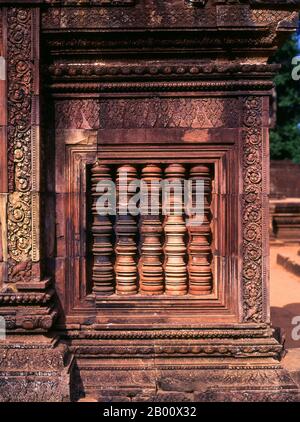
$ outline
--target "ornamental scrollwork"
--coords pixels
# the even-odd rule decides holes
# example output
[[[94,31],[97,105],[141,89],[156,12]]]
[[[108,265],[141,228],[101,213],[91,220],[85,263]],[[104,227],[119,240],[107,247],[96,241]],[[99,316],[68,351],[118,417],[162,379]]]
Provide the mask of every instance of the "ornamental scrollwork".
[[[30,193],[15,192],[9,195],[8,210],[8,248],[10,257],[9,262],[9,279],[13,281],[25,281],[30,277],[31,263],[29,258],[31,249],[31,198]]]
[[[7,216],[8,222],[8,275],[9,281],[24,281],[29,280],[31,271],[31,251],[32,247],[31,230],[31,172],[31,120],[33,77],[32,60],[32,49],[33,11],[29,8],[7,8],[7,69],[8,91],[7,102],[8,122],[7,133],[8,155],[8,184],[9,192]]]
[[[8,136],[9,182],[9,188],[10,192],[15,190],[25,192],[30,190],[30,176],[31,168],[30,145],[31,104],[32,71],[30,59],[31,57],[31,26],[32,26],[30,9],[20,8],[9,8],[7,12],[8,34],[8,56],[7,63],[8,85]]]
[[[261,99],[257,97],[248,97],[244,100],[243,143],[243,176],[244,186],[242,204],[243,228],[243,269],[242,273],[243,283],[243,308],[245,321],[262,322],[263,318],[262,265],[262,189],[262,135],[261,131],[262,123],[261,119],[262,109]]]

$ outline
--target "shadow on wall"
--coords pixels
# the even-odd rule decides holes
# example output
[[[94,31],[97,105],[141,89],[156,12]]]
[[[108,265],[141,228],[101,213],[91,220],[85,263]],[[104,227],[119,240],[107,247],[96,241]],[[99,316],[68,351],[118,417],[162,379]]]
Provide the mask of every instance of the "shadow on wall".
[[[271,319],[273,327],[280,327],[285,333],[285,339],[286,337],[285,346],[287,349],[296,348],[300,348],[300,302],[298,303],[292,303],[287,305],[283,307],[271,307]]]

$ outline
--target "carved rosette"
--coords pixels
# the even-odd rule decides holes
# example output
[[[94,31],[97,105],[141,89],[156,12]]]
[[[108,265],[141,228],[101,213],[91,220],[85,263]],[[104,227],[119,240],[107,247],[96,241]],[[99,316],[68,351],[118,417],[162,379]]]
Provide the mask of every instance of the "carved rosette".
[[[31,150],[30,145],[31,123],[31,95],[33,76],[32,66],[30,62],[32,43],[31,35],[32,25],[32,13],[31,9],[21,8],[9,8],[7,11],[7,18],[8,34],[7,47],[8,51],[7,56],[8,96],[8,155],[9,177],[9,191],[11,192],[15,190],[23,192],[29,191],[31,186],[31,181],[30,177],[31,169]]]
[[[244,99],[243,144],[243,179],[244,187],[243,191],[242,208],[243,234],[243,267],[242,271],[243,289],[243,308],[245,321],[263,322],[263,280],[262,257],[262,226],[263,222],[262,213],[262,197],[263,190],[262,177],[262,100],[258,97],[248,97]]]

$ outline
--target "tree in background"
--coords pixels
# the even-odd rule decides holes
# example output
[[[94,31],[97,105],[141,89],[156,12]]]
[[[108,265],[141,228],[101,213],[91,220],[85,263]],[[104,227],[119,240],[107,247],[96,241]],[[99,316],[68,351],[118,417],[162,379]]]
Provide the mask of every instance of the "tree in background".
[[[277,123],[275,128],[270,132],[271,159],[289,159],[300,164],[300,80],[296,81],[291,78],[293,68],[292,61],[293,57],[300,56],[298,45],[298,39],[295,35],[288,40],[272,59],[272,63],[280,63],[282,66],[281,70],[275,79],[277,95]]]

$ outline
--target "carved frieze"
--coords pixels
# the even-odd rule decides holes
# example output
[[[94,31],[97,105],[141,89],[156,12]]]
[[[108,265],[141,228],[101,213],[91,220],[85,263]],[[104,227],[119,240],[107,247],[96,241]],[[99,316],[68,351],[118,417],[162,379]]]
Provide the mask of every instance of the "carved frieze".
[[[86,93],[119,92],[155,92],[159,91],[164,92],[172,92],[176,91],[183,92],[194,91],[198,92],[217,91],[223,90],[230,91],[239,91],[260,90],[264,91],[273,89],[274,85],[272,81],[268,80],[248,80],[242,81],[238,80],[218,81],[179,81],[161,82],[157,81],[129,82],[114,82],[110,83],[96,82],[84,82],[78,81],[53,83],[50,87],[53,92],[62,93],[79,93],[83,91]]]
[[[141,28],[150,27],[154,28],[165,27],[180,27],[185,26],[189,27],[204,26],[214,26],[216,23],[215,7],[207,5],[205,8],[199,7],[192,9],[190,5],[183,0],[179,1],[165,0],[162,2],[155,0],[150,0],[144,1],[138,0],[134,7],[122,7],[104,8],[92,6],[76,8],[74,7],[50,8],[43,13],[43,28],[58,27],[70,27],[77,28],[86,26],[88,21],[90,27],[99,27],[120,28],[125,26],[129,28]]]
[[[104,1],[113,3],[113,0],[84,0],[78,8],[78,0],[63,0],[60,4],[54,0],[48,0],[58,6],[70,6],[57,8],[50,7],[44,11],[42,24],[44,28],[80,28],[88,26],[92,28],[145,28],[149,27],[157,29],[170,27],[199,28],[224,27],[264,27],[286,19],[290,20],[292,13],[289,9],[299,4],[296,0],[273,2],[272,21],[268,17],[270,2],[257,1],[245,2],[210,2],[203,7],[190,7],[193,6],[204,6],[204,0],[175,1],[167,0],[162,2],[155,0],[140,0],[127,5],[132,7],[98,7],[105,6]],[[287,6],[288,10],[282,10],[282,6]],[[260,17],[265,16],[265,21]],[[119,0],[119,6],[123,0]],[[261,15],[258,19],[256,14]]]
[[[231,127],[238,127],[238,115],[235,111],[238,106],[238,100],[234,98],[229,100],[217,98],[202,99],[184,98],[167,99],[155,98],[140,99],[138,98],[130,99],[107,99],[100,100],[100,129],[134,128],[209,128],[226,126]]]
[[[231,77],[235,75],[241,78],[246,78],[250,73],[258,78],[264,78],[271,75],[280,68],[278,64],[242,64],[233,61],[221,64],[211,63],[201,64],[197,61],[184,60],[178,61],[168,61],[157,63],[141,60],[139,62],[123,61],[117,63],[113,61],[99,62],[84,61],[80,63],[71,61],[59,60],[49,66],[49,73],[53,80],[99,80],[106,79],[118,80],[121,78],[129,79],[136,78],[148,78],[155,79],[163,77],[166,79],[179,79],[185,77],[201,79],[209,79],[212,75],[217,76],[221,74],[225,78]],[[101,48],[101,43],[90,46],[94,48]],[[73,48],[77,47],[76,43]],[[87,105],[89,100],[86,100]]]
[[[224,33],[214,33],[213,37],[205,32],[198,32],[196,38],[193,31],[183,33],[181,37],[175,38],[170,34],[167,33],[162,37],[161,33],[154,32],[148,35],[145,39],[138,34],[132,33],[122,34],[122,38],[118,38],[106,39],[101,33],[93,34],[82,34],[80,38],[69,38],[58,31],[55,38],[50,38],[45,40],[51,52],[62,52],[76,50],[85,55],[91,50],[108,51],[112,49],[131,49],[138,52],[143,46],[148,49],[159,49],[163,51],[170,51],[170,49],[177,51],[184,48],[200,48],[207,53],[208,49],[213,49],[218,48],[223,50],[231,47],[243,49],[243,48],[252,49],[258,46],[271,48],[275,44],[276,34],[271,31],[257,31],[251,34],[251,38],[249,38],[249,34],[246,30],[238,34],[235,32],[229,32],[224,39]],[[207,64],[201,65],[197,63],[198,68],[207,68]],[[220,64],[216,64],[217,69],[223,66]]]
[[[95,129],[99,127],[99,101],[95,99],[76,99],[74,100],[63,100],[55,102],[55,113],[56,129]]]
[[[192,356],[195,357],[233,357],[237,358],[242,357],[272,357],[276,359],[280,353],[282,348],[281,344],[251,345],[245,345],[237,340],[236,339],[234,344],[224,345],[212,344],[208,345],[198,344],[194,344],[166,345],[154,345],[150,343],[146,346],[133,345],[115,346],[104,345],[100,346],[94,345],[77,347],[76,352],[79,355],[91,355],[104,357],[105,356],[125,356],[129,358],[133,356],[141,357],[148,356],[146,357],[157,356],[169,358],[174,357],[183,357],[187,358]]]
[[[296,21],[298,20],[299,14],[300,13],[296,12],[291,13],[291,12],[287,10],[283,10],[279,12],[278,10],[272,10],[265,8],[258,8],[260,9],[256,9],[252,10],[251,15],[252,17],[257,23],[270,24],[277,22],[277,25],[281,26],[288,25],[289,20],[291,24],[297,25]]]
[[[123,339],[132,340],[137,339],[141,340],[152,339],[154,340],[159,339],[165,339],[169,340],[180,339],[188,340],[203,339],[241,339],[239,338],[250,339],[267,338],[273,335],[273,330],[263,326],[256,329],[237,329],[236,327],[233,329],[203,330],[199,329],[191,330],[186,329],[176,330],[126,330],[116,330],[110,331],[93,329],[84,331],[73,331],[69,336],[73,339],[87,339],[91,340],[95,339],[110,340]]]
[[[4,292],[0,291],[0,305],[7,306],[24,305],[28,306],[37,305],[44,305],[48,303],[53,296],[55,290],[49,290],[51,291],[41,293],[35,292],[23,293],[25,292],[19,292],[16,294],[12,291]]]

